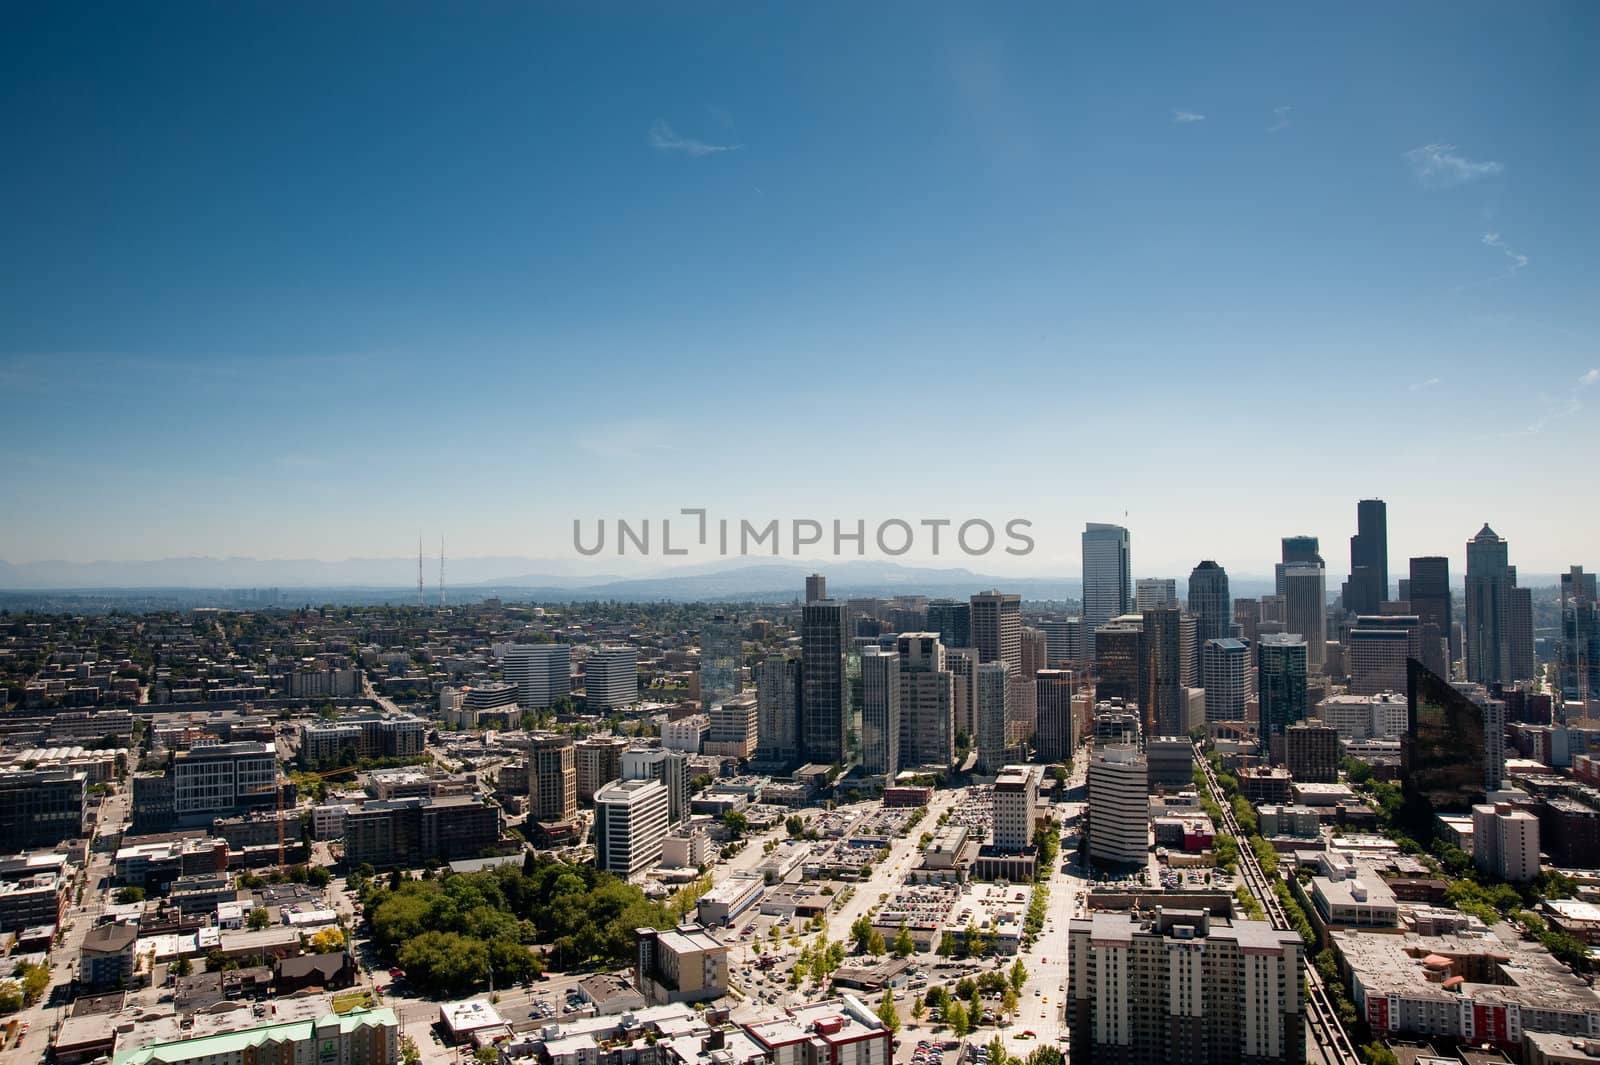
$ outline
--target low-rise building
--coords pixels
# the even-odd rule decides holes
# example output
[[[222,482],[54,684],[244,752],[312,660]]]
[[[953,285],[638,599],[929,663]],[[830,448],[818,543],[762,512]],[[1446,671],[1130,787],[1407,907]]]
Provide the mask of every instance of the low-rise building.
[[[839,998],[815,1002],[788,1010],[788,1017],[746,1025],[744,1030],[762,1048],[770,1065],[889,1065],[892,1054],[892,1035],[877,1015],[852,995],[844,995]]]
[[[682,924],[673,929],[636,928],[636,957],[633,976],[635,988],[653,1004],[712,1001],[726,994],[728,987],[728,947],[711,936],[702,925]]]

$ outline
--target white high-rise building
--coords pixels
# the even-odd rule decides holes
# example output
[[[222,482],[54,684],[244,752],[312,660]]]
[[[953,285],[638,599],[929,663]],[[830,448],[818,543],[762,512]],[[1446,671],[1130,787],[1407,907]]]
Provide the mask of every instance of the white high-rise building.
[[[565,644],[511,644],[506,650],[502,659],[502,672],[506,681],[517,686],[517,704],[525,709],[545,709],[551,707],[555,701],[570,694],[570,646]]]
[[[1511,883],[1529,883],[1538,877],[1540,837],[1538,820],[1532,813],[1508,803],[1476,804],[1472,809],[1473,831],[1473,860],[1480,872]]]
[[[982,662],[977,669],[976,681],[977,703],[977,730],[976,743],[980,767],[986,772],[997,772],[1005,762],[1009,703],[1011,691],[1011,666],[1004,661]]]
[[[1299,634],[1306,640],[1308,656],[1308,670],[1312,673],[1322,672],[1326,659],[1327,625],[1326,574],[1322,564],[1297,563],[1284,565],[1282,569],[1285,631]]]
[[[1138,578],[1135,585],[1135,601],[1134,612],[1142,614],[1147,610],[1179,605],[1176,595],[1176,582],[1174,578]]]
[[[622,780],[658,780],[666,787],[668,796],[668,817],[670,822],[677,823],[687,819],[690,813],[690,794],[689,754],[657,747],[640,747],[623,750],[620,762]]]
[[[952,765],[954,755],[954,676],[945,668],[946,652],[937,632],[900,633],[897,639],[897,652],[900,669],[900,758],[903,767]]]
[[[1207,640],[1202,649],[1202,677],[1205,690],[1206,721],[1234,720],[1243,722],[1247,715],[1247,704],[1251,691],[1251,650],[1244,641],[1232,638]]]
[[[638,662],[638,649],[629,645],[605,645],[591,652],[585,664],[585,706],[590,712],[633,705],[639,701]]]
[[[668,828],[668,796],[666,787],[656,779],[615,781],[596,792],[594,834],[596,867],[628,879],[638,878],[655,866],[660,860]]]
[[[1130,539],[1128,530],[1121,526],[1088,522],[1082,535],[1083,605],[1083,621],[1090,640],[1095,629],[1116,617],[1128,613],[1132,607],[1133,591],[1130,565]]]
[[[1146,860],[1149,848],[1149,803],[1147,762],[1134,744],[1112,743],[1096,749],[1088,770],[1089,851],[1092,861],[1113,864],[1142,865]]]
[[[861,657],[862,687],[862,769],[869,774],[881,774],[891,777],[900,769],[901,689],[899,655],[877,647],[866,647]]]
[[[1041,767],[1029,765],[1007,765],[999,772],[993,788],[993,846],[1002,853],[1013,854],[1027,851],[1033,839]]]

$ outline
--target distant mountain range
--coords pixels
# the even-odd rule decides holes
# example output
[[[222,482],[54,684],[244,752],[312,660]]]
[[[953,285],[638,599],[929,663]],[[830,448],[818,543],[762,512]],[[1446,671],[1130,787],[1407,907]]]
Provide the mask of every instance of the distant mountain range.
[[[739,558],[678,567],[651,567],[646,560],[614,560],[605,572],[591,572],[588,560],[489,556],[447,560],[446,581],[451,601],[461,602],[493,596],[539,601],[596,600],[652,601],[741,600],[789,601],[802,595],[806,574],[820,571],[828,577],[830,594],[843,598],[908,594],[962,598],[991,587],[1017,593],[1030,600],[1079,600],[1081,580],[1056,576],[1006,576],[980,573],[964,568],[905,565],[885,560],[762,562]],[[0,589],[16,592],[100,592],[116,594],[185,590],[281,589],[286,601],[409,601],[416,583],[416,560],[404,558],[325,560],[192,557],[139,561],[0,563]],[[1271,579],[1240,575],[1233,579],[1232,593],[1243,597],[1271,591]],[[437,596],[437,558],[423,560],[428,601]]]

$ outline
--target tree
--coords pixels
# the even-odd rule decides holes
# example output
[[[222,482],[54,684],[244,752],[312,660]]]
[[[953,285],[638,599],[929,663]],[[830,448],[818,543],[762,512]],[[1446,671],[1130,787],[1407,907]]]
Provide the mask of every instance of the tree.
[[[896,957],[905,958],[915,952],[916,946],[906,924],[902,923],[895,937],[893,951]]]
[[[1005,1016],[1010,1016],[1016,1013],[1019,1004],[1017,991],[1009,986],[1003,991],[1001,1011]]]
[[[910,1007],[910,1012],[913,1020],[920,1023],[926,1013],[927,1007],[923,996],[919,995],[913,997]]]
[[[25,963],[18,968],[25,1003],[30,1005],[40,1000],[50,985],[51,973],[49,966],[42,963],[29,964]]]
[[[734,810],[724,811],[722,818],[723,823],[733,839],[741,839],[748,829],[748,818],[741,812]]]
[[[313,953],[333,953],[343,949],[345,942],[345,933],[340,928],[330,927],[317,932],[309,938],[308,944]]]
[[[414,1039],[408,1036],[403,1036],[399,1042],[400,1055],[403,1065],[419,1065],[421,1058],[420,1051]]]
[[[248,929],[258,931],[267,928],[271,922],[270,915],[265,907],[258,906],[252,909],[247,920]]]
[[[1370,1065],[1399,1065],[1397,1056],[1385,1045],[1380,1041],[1375,1041],[1360,1048],[1361,1054]]]
[[[1016,1060],[1009,1055],[1004,1042],[999,1035],[995,1035],[987,1046],[989,1065],[1010,1065]]]
[[[0,981],[0,1014],[16,1012],[23,1007],[23,994],[20,985],[14,980]]]
[[[887,950],[884,938],[880,932],[875,929],[873,929],[869,938],[867,952],[875,956],[884,954]]]
[[[307,882],[312,886],[319,888],[325,887],[331,882],[332,874],[325,866],[310,866],[307,871]]]
[[[873,931],[870,920],[866,915],[862,915],[850,926],[850,934],[856,953],[869,953],[869,944]]]
[[[1012,989],[1020,993],[1026,983],[1028,973],[1023,961],[1018,957],[1009,970],[1009,982]]]
[[[1058,1048],[1051,1046],[1039,1046],[1029,1053],[1026,1059],[1027,1065],[1066,1065],[1064,1056]]]
[[[168,969],[172,976],[181,978],[191,975],[193,968],[192,963],[187,956],[179,956]]]
[[[879,1018],[892,1034],[898,1031],[901,1024],[895,1002],[892,988],[885,988],[877,1013]]]
[[[805,833],[806,827],[804,818],[797,814],[788,817],[785,821],[786,831],[790,838],[801,838]]]
[[[126,886],[116,891],[115,900],[117,904],[125,905],[144,902],[146,896],[144,888],[137,886]]]
[[[946,1020],[954,1035],[958,1038],[964,1037],[970,1029],[966,1010],[960,1001],[953,1001],[945,1015]]]

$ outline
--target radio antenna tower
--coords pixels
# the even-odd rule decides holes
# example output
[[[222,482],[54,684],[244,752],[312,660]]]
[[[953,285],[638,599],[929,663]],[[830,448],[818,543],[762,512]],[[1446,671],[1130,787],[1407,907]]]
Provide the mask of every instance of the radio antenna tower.
[[[417,583],[419,607],[425,607],[423,569],[423,548],[421,535],[419,532],[418,555],[418,583]]]
[[[445,557],[444,536],[441,532],[440,541],[439,574],[439,607],[444,608],[446,604],[445,577]]]

